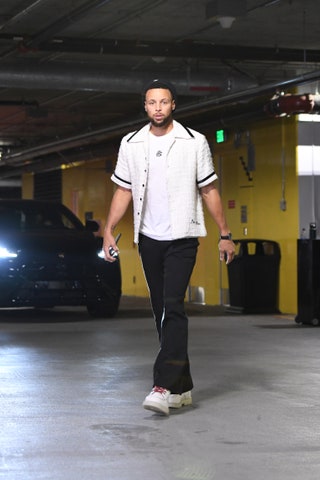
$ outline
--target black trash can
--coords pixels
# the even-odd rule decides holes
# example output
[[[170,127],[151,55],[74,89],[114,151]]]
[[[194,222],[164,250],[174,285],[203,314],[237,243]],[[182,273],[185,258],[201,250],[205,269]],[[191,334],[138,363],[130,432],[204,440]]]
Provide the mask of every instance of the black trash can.
[[[236,247],[236,254],[234,259],[228,266],[228,273],[230,304],[230,310],[239,313],[275,313],[279,312],[279,271],[281,254],[279,244],[275,241],[260,239],[242,239],[240,240],[234,240]]]
[[[320,239],[300,239],[297,244],[298,262],[298,276],[297,280],[298,286],[298,313],[295,319],[296,323],[300,324],[319,325],[320,321]]]

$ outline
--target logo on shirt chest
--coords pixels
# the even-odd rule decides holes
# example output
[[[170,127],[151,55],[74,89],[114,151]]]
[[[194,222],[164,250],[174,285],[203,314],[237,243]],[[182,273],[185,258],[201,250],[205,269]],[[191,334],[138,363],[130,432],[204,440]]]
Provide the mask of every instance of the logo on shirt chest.
[[[160,150],[159,149],[156,153],[156,157],[161,157],[162,155],[162,151]]]

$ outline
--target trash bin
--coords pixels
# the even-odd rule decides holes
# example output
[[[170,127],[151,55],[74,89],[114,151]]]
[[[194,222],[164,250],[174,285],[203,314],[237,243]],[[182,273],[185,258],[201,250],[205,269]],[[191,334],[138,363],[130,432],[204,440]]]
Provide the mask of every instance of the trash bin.
[[[298,276],[297,280],[298,286],[298,313],[295,319],[296,323],[300,324],[319,325],[320,321],[320,239],[299,239],[297,244],[298,262]]]
[[[236,247],[236,252],[234,260],[228,266],[229,295],[230,299],[230,310],[240,313],[274,313],[279,312],[279,271],[281,254],[279,244],[275,241],[260,239],[242,239],[240,240],[234,240]]]

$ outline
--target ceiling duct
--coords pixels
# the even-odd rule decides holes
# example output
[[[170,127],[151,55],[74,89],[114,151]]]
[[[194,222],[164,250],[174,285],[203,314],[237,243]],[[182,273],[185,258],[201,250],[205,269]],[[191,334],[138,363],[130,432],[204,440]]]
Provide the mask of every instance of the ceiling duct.
[[[153,75],[139,72],[116,71],[108,69],[102,66],[86,66],[82,64],[58,63],[40,64],[30,61],[25,61],[18,64],[9,63],[2,63],[0,71],[0,87],[7,88],[39,89],[83,91],[115,92],[120,93],[140,93],[147,82],[154,78],[160,77],[158,72]],[[170,72],[170,81],[175,84],[179,94],[184,95],[202,96],[216,92],[223,93],[242,90],[256,85],[253,80],[230,69],[228,75],[228,69],[214,74],[175,74]]]

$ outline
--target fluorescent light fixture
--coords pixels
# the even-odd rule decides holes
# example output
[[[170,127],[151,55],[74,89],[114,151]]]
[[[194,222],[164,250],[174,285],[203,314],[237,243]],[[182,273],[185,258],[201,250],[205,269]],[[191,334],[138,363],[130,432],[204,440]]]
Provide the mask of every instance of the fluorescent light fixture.
[[[320,160],[319,162],[320,154],[320,146],[310,145],[301,145],[297,147],[297,174],[300,176],[316,176],[320,175]]]
[[[305,122],[320,122],[320,115],[314,114],[299,114],[298,117],[298,121]]]

